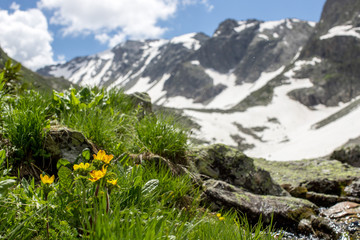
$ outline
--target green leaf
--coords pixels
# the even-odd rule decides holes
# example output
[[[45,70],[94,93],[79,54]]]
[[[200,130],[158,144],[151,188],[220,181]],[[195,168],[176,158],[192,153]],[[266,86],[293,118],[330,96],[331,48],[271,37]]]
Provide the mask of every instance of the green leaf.
[[[6,158],[6,152],[3,148],[1,151],[0,149],[0,168],[2,164]]]
[[[80,104],[80,100],[76,97],[75,92],[76,90],[75,89],[71,89],[71,104],[74,106],[76,106]]]
[[[90,149],[86,148],[82,151],[82,157],[87,161],[89,161],[91,157]]]
[[[73,178],[72,171],[66,167],[62,166],[61,166],[58,172],[59,179],[60,189],[66,192],[68,192],[70,191],[73,180]]]
[[[57,169],[60,169],[60,167],[69,165],[71,163],[66,159],[61,158],[61,159],[58,160],[57,165]]]
[[[149,194],[155,190],[159,185],[159,180],[157,179],[152,179],[145,183],[145,184],[142,189],[142,194],[146,195]]]
[[[0,181],[0,197],[4,197],[8,192],[8,189],[13,186],[16,182],[16,180],[12,179],[5,179],[7,180]]]

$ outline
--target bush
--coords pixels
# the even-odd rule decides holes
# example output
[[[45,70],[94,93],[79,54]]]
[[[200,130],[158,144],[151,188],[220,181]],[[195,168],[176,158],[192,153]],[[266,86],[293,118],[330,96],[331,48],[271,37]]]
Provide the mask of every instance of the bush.
[[[151,115],[146,116],[136,124],[135,128],[137,135],[135,139],[134,149],[132,150],[139,152],[144,151],[148,151],[152,153],[160,155],[173,161],[173,162],[180,163],[184,161],[185,153],[188,147],[187,143],[188,139],[188,131],[181,126],[177,123],[175,118],[171,115],[159,114],[159,116]]]
[[[46,129],[50,128],[50,121],[48,120],[49,114],[48,107],[49,101],[38,93],[34,91],[29,91],[16,99],[10,104],[7,107],[4,118],[4,137],[10,140],[11,145],[15,148],[15,157],[19,160],[23,159],[29,161],[35,157],[42,154],[43,145]]]

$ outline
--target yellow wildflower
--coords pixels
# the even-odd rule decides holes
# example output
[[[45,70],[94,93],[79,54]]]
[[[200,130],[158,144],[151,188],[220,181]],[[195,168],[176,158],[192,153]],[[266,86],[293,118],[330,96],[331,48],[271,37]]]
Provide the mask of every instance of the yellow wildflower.
[[[90,172],[90,176],[93,177],[88,179],[93,182],[94,182],[102,178],[106,175],[107,168],[103,168],[105,167],[103,165],[102,170],[94,170]]]
[[[90,167],[90,164],[89,163],[85,163],[85,165],[82,161],[80,164],[75,164],[73,167],[74,170],[77,171],[75,170],[81,169],[85,170]]]
[[[55,177],[53,174],[50,178],[48,175],[44,175],[44,177],[41,173],[40,176],[40,177],[43,184],[49,184],[49,185],[53,183],[55,178]]]
[[[221,213],[217,213],[216,215],[220,221],[223,221],[225,218],[221,216]]]
[[[117,183],[117,179],[112,179],[114,180],[108,180],[107,182],[113,185],[116,185]]]
[[[100,151],[96,154],[98,155],[93,154],[94,159],[99,160],[105,163],[105,164],[109,164],[111,160],[112,160],[114,156],[112,155],[107,155],[104,150],[98,150]]]

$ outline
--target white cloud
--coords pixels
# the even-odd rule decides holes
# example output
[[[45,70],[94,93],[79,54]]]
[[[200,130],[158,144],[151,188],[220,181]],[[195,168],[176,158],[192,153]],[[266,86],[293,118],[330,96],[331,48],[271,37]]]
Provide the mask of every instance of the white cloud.
[[[175,15],[179,5],[200,4],[204,4],[209,11],[212,7],[207,0],[100,0],[40,0],[38,3],[38,8],[51,10],[53,15],[50,20],[50,24],[55,24],[63,26],[63,35],[94,34],[95,38],[102,43],[107,43],[110,47],[129,38],[135,39],[158,38],[168,29],[159,26],[159,21],[168,19]]]
[[[14,3],[10,6],[14,13],[10,13],[5,10],[0,10],[0,45],[9,56],[20,62],[25,66],[34,70],[45,65],[54,63],[52,48],[50,44],[53,39],[49,32],[46,18],[40,10],[36,9],[29,9],[26,11],[19,10],[20,6]]]
[[[182,4],[186,6],[187,5],[193,5],[201,3],[202,4],[206,7],[209,12],[213,10],[214,6],[211,4],[210,4],[208,0],[182,0]]]

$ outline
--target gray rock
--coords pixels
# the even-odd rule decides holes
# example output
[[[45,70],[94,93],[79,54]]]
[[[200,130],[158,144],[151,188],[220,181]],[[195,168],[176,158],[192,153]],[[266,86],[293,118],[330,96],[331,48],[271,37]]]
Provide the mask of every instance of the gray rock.
[[[311,219],[311,216],[314,216],[318,210],[316,205],[306,200],[287,196],[279,196],[259,195],[251,193],[222,181],[211,179],[204,182],[204,196],[206,202],[210,203],[210,208],[215,211],[222,209],[235,209],[246,215],[250,222],[254,223],[258,222],[260,215],[265,223],[270,223],[272,216],[276,227],[284,227],[293,229],[297,229],[299,223],[304,219]]]
[[[256,168],[253,162],[253,159],[248,157],[244,154],[236,149],[222,144],[214,144],[216,145],[205,146],[194,149],[190,160],[194,165],[195,171],[199,173],[215,179],[224,181],[235,186],[241,187],[252,193],[267,195],[283,196],[289,194],[277,184],[273,180],[268,172],[260,168]]]
[[[358,179],[352,182],[352,183],[345,187],[344,191],[348,197],[349,196],[360,198],[360,179]]]
[[[76,131],[63,127],[58,128],[52,127],[45,137],[45,143],[44,149],[50,156],[49,164],[54,171],[56,168],[56,164],[59,159],[63,158],[73,163],[75,161],[85,148],[90,149],[91,153],[97,153],[97,149],[91,142],[87,140],[81,132]]]
[[[153,113],[151,99],[148,93],[144,92],[135,92],[135,93],[128,95],[133,103],[135,110],[138,106],[141,107],[141,110],[139,114],[141,118],[148,114]]]
[[[342,147],[334,151],[331,155],[330,157],[332,158],[348,164],[355,167],[360,167],[360,146],[358,145],[348,145],[350,146]]]

